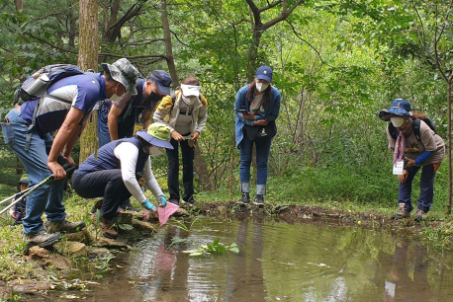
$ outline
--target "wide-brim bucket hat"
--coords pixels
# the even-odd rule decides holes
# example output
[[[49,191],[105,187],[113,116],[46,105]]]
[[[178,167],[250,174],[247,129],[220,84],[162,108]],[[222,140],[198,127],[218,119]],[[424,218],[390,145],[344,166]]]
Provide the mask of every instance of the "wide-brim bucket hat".
[[[412,112],[410,103],[406,100],[402,99],[395,99],[392,103],[392,104],[389,110],[388,109],[388,113],[395,115],[404,116],[412,116]]]
[[[112,78],[116,81],[122,84],[125,88],[127,94],[132,95],[137,95],[138,92],[135,86],[138,77],[140,73],[126,58],[122,58],[112,63],[114,64],[102,63],[101,65],[104,71],[109,73]]]
[[[159,147],[169,149],[174,149],[170,142],[171,135],[171,128],[161,123],[154,123],[150,125],[146,130],[140,130],[136,132],[136,135],[140,137],[150,144]]]

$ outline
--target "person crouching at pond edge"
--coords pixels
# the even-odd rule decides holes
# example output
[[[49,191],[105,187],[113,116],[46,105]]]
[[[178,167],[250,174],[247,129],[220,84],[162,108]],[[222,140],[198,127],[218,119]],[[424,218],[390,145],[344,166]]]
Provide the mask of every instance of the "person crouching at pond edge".
[[[399,183],[398,211],[393,215],[394,219],[398,219],[410,217],[410,213],[413,209],[411,202],[412,181],[419,170],[423,166],[420,183],[420,195],[418,202],[417,210],[413,218],[417,221],[421,221],[425,218],[433,202],[434,190],[434,181],[435,175],[445,154],[445,145],[443,139],[432,129],[427,124],[424,120],[425,116],[419,113],[412,113],[410,103],[403,99],[395,99],[389,110],[391,124],[396,128],[396,134],[392,135],[390,124],[387,130],[387,135],[390,148],[394,150],[394,155],[393,164],[396,165],[398,161],[404,161],[404,165],[403,174],[398,175]],[[414,124],[420,122],[419,133],[419,138],[417,138],[414,128]]]
[[[115,217],[120,203],[132,196],[147,210],[155,212],[157,208],[151,203],[145,195],[142,186],[146,186],[153,194],[157,198],[159,206],[165,207],[167,202],[161,189],[152,172],[150,154],[156,155],[163,153],[162,148],[172,149],[170,142],[170,127],[157,123],[153,123],[145,130],[139,130],[134,137],[120,139],[110,142],[99,149],[97,160],[93,153],[74,173],[72,180],[73,188],[77,194],[84,198],[90,198],[103,197],[100,213],[100,227],[105,237],[115,239],[118,234],[114,229]]]
[[[256,147],[256,163],[257,167],[256,184],[256,196],[253,203],[260,206],[264,205],[264,196],[266,193],[266,185],[268,174],[268,161],[272,140],[277,131],[275,121],[278,117],[281,103],[281,95],[278,89],[271,85],[273,73],[271,68],[267,66],[260,66],[255,74],[255,78],[253,82],[241,88],[236,95],[235,107],[236,117],[235,125],[236,143],[240,153],[240,162],[239,171],[240,177],[242,198],[237,202],[241,204],[248,204],[250,201],[250,167],[252,159],[252,155],[253,143]]]

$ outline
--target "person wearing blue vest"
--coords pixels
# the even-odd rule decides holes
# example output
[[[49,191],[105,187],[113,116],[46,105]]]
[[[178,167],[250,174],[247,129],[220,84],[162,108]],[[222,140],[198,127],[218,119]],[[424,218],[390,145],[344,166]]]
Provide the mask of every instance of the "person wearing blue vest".
[[[85,222],[71,222],[66,220],[65,208],[62,202],[66,177],[66,170],[56,161],[60,154],[69,165],[76,165],[70,154],[85,127],[87,122],[96,103],[106,98],[110,98],[116,95],[120,96],[127,93],[136,94],[135,82],[140,72],[124,57],[111,64],[102,63],[103,73],[88,73],[63,78],[50,85],[45,96],[39,99],[33,99],[13,108],[2,122],[2,128],[5,142],[18,157],[26,170],[30,180],[29,186],[37,185],[53,173],[54,180],[41,185],[32,192],[27,198],[26,216],[23,220],[24,230],[24,241],[29,245],[50,246],[62,238],[60,232],[75,232],[85,228]],[[44,226],[41,216],[45,211],[48,223]],[[55,139],[50,134],[58,129]]]
[[[122,138],[134,136],[134,131],[138,128],[146,129],[151,123],[151,115],[156,105],[160,102],[163,97],[168,96],[170,99],[170,87],[172,80],[169,74],[162,70],[154,70],[147,79],[139,78],[136,82],[137,95],[129,95],[116,99],[105,100],[101,105],[99,109],[98,122],[98,128],[99,148],[110,142]],[[131,206],[130,201],[127,200],[120,204],[120,209],[138,211],[138,210]]]
[[[264,206],[264,195],[266,192],[266,186],[268,174],[268,160],[273,136],[276,134],[276,129],[275,120],[278,118],[281,104],[281,95],[278,89],[271,85],[273,74],[272,69],[267,66],[260,66],[255,74],[255,80],[250,84],[243,87],[238,91],[234,108],[236,115],[235,128],[236,144],[240,152],[240,160],[239,171],[241,186],[242,198],[237,202],[240,204],[250,204],[250,168],[252,157],[253,143],[256,147],[256,166],[257,170],[256,183],[256,197],[253,204],[260,206]]]
[[[120,203],[132,196],[148,210],[157,211],[156,207],[150,203],[140,186],[146,185],[157,199],[160,206],[166,206],[166,200],[163,193],[152,172],[150,154],[156,155],[162,152],[161,148],[172,149],[170,142],[170,128],[162,124],[154,123],[145,130],[139,130],[134,137],[119,139],[106,144],[98,150],[97,159],[93,153],[74,173],[72,180],[72,187],[79,196],[86,198],[93,198],[102,197],[100,227],[105,237],[115,239],[118,234],[114,228],[116,214]]]

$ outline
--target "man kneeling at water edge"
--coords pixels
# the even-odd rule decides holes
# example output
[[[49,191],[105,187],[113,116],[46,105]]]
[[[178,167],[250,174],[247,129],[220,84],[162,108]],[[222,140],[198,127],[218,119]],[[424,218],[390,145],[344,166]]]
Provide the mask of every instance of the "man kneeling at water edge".
[[[157,123],[153,123],[145,130],[141,130],[133,137],[112,141],[99,149],[97,160],[93,153],[74,173],[72,180],[73,188],[81,197],[90,198],[103,197],[101,209],[100,227],[105,237],[114,239],[119,234],[114,230],[115,217],[119,204],[133,195],[147,210],[156,211],[156,207],[150,203],[140,186],[145,185],[156,197],[160,206],[166,207],[166,200],[163,193],[152,172],[150,154],[157,155],[162,153],[161,148],[173,149],[170,143],[170,127]]]

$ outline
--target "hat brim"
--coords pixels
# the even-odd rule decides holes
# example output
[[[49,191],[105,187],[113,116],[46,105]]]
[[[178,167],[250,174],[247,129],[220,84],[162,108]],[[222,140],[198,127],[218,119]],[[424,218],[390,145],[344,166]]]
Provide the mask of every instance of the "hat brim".
[[[155,82],[157,89],[160,95],[161,94],[162,96],[169,95],[170,95],[170,88],[165,86],[160,85]]]
[[[410,113],[407,111],[401,108],[391,108],[387,111],[391,114],[403,116],[410,116]]]
[[[256,75],[256,78],[260,80],[264,80],[270,83],[272,80],[269,76],[265,75]]]
[[[102,63],[101,65],[104,71],[108,72],[114,80],[120,83],[125,87],[126,91],[127,94],[132,95],[136,95],[139,93],[138,92],[135,86],[135,82],[134,84],[129,83],[126,77],[123,76],[121,72],[118,68],[111,64],[106,63]]]
[[[150,144],[155,146],[158,147],[169,149],[174,149],[170,142],[168,141],[162,140],[155,137],[147,133],[146,130],[140,130],[142,131],[137,131],[136,135],[140,136],[142,138]]]
[[[389,121],[390,119],[390,114],[387,109],[384,109],[380,110],[380,111],[378,115],[381,120],[385,121]]]

